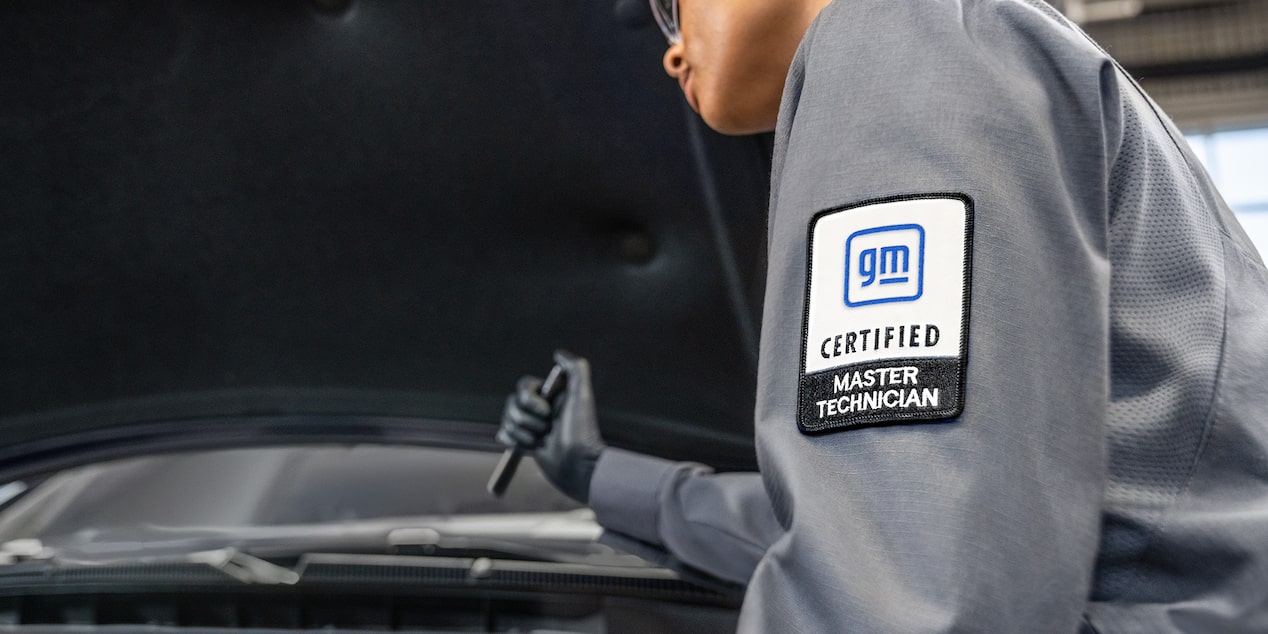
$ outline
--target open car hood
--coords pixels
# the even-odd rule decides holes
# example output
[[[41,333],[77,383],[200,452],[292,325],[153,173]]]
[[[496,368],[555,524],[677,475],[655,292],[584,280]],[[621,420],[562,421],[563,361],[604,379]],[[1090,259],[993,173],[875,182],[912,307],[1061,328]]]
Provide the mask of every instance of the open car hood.
[[[753,464],[751,439],[770,137],[724,138],[704,128],[659,66],[665,44],[641,1],[363,2],[326,12],[339,2],[43,2],[30,0],[0,7],[0,186],[4,223],[0,244],[4,304],[0,316],[0,476],[88,450],[128,453],[158,444],[256,444],[289,439],[411,441],[449,427],[490,440],[504,399],[521,373],[545,374],[553,348],[564,347],[591,358],[605,437],[618,446],[738,468]]]

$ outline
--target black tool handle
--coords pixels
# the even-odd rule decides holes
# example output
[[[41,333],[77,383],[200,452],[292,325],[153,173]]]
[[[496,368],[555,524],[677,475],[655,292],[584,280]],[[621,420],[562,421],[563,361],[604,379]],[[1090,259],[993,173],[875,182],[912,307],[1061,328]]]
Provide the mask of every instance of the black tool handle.
[[[501,497],[504,493],[514,475],[523,456],[523,448],[516,446],[505,450],[487,485],[487,489],[492,495]],[[565,388],[565,372],[561,365],[556,364],[551,370],[543,382],[539,392],[548,402],[552,400]]]

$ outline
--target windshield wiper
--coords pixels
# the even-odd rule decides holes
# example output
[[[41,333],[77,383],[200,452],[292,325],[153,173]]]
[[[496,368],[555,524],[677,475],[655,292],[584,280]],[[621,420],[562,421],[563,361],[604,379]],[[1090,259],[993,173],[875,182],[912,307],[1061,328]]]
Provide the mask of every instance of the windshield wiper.
[[[301,577],[297,572],[232,548],[221,549],[191,553],[187,557],[188,561],[195,563],[204,563],[246,584],[283,585],[295,585]]]
[[[309,553],[390,555],[422,557],[485,558],[543,562],[605,565],[615,567],[651,567],[646,561],[597,542],[601,529],[588,511],[556,513],[413,518],[307,525],[240,527],[209,527],[177,528],[149,526],[122,529],[84,530],[63,538],[14,540],[0,545],[0,575],[7,564],[42,558],[87,565],[123,563],[160,558],[170,562],[192,554],[234,552],[273,562],[292,562]]]
[[[637,592],[668,593],[675,596],[737,597],[742,590],[677,567],[658,565],[595,540],[602,531],[586,511],[515,516],[422,517],[319,525],[259,527],[187,528],[149,527],[81,532],[59,540],[20,540],[0,545],[0,589],[68,584],[84,587],[108,587],[127,579],[142,582],[175,578],[183,584],[238,582],[244,584],[309,587],[345,583],[440,585],[464,584],[497,588],[523,588],[537,578],[562,589],[578,584],[589,589],[625,585]]]

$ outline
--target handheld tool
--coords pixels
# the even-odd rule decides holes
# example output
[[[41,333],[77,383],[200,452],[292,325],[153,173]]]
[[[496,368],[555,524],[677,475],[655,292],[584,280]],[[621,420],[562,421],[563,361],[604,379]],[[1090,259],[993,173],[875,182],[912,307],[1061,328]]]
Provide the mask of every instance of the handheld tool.
[[[523,456],[523,448],[516,446],[505,450],[487,485],[487,489],[492,495],[500,497],[504,494]],[[551,401],[562,391],[566,384],[564,368],[560,365],[556,364],[550,371],[541,386],[539,392],[547,401]]]

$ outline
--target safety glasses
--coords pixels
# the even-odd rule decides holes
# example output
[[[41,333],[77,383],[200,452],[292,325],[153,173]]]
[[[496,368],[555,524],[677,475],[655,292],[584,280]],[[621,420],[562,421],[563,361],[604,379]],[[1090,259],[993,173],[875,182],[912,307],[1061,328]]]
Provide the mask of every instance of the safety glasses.
[[[681,42],[681,37],[678,20],[678,0],[649,0],[653,15],[660,29],[671,46]]]

